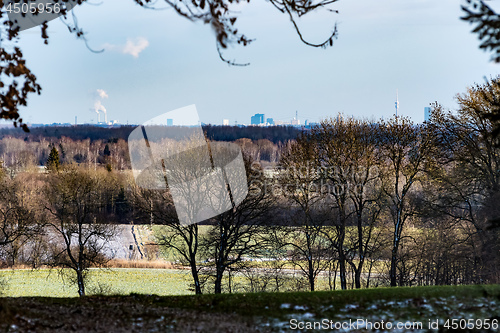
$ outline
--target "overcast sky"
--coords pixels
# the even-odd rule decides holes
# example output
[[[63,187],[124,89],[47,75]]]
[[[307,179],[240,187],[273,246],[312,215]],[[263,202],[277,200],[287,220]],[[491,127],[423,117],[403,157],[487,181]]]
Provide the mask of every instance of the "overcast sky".
[[[399,92],[400,113],[409,116],[416,122],[423,121],[424,107],[436,100],[447,107],[455,108],[454,96],[476,82],[484,82],[483,76],[497,76],[500,67],[489,61],[490,55],[478,49],[479,43],[468,24],[458,19],[462,14],[458,0],[340,0],[335,7],[340,14],[320,13],[301,23],[306,38],[317,43],[328,36],[335,21],[338,26],[339,35],[333,46],[327,49],[311,48],[301,43],[286,16],[279,13],[271,4],[261,0],[252,0],[249,5],[242,5],[238,28],[248,36],[257,39],[250,46],[230,48],[225,54],[227,58],[252,64],[246,67],[231,67],[219,60],[212,31],[207,25],[190,23],[170,10],[153,11],[143,9],[129,0],[103,0],[99,6],[85,4],[74,9],[80,24],[87,33],[89,44],[93,49],[105,49],[104,53],[92,54],[58,19],[49,23],[49,45],[44,45],[36,28],[22,32],[21,45],[28,62],[43,88],[42,96],[30,96],[29,105],[21,112],[24,120],[33,123],[73,122],[77,115],[79,123],[96,122],[97,116],[93,109],[97,100],[107,109],[108,120],[116,119],[123,123],[138,124],[171,110],[195,104],[202,122],[221,125],[223,118],[241,124],[250,122],[250,116],[258,112],[278,120],[290,121],[298,110],[300,120],[318,121],[339,113],[377,119],[393,115],[397,88]],[[97,89],[104,90],[108,97],[98,97]]]

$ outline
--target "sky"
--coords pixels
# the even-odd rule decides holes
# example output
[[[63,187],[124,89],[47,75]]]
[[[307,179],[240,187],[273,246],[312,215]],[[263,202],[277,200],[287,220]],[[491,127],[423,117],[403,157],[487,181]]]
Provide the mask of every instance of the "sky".
[[[464,93],[467,87],[500,73],[500,66],[490,62],[490,54],[479,50],[477,36],[470,33],[472,27],[458,18],[462,15],[459,0],[340,0],[332,6],[340,13],[320,12],[300,21],[305,37],[312,42],[324,41],[337,23],[338,38],[332,47],[322,49],[306,46],[300,41],[287,17],[279,12],[267,1],[255,0],[238,8],[241,13],[237,23],[238,29],[256,40],[246,47],[236,46],[226,50],[225,57],[251,65],[244,67],[229,66],[218,58],[213,31],[208,25],[193,23],[175,14],[171,9],[154,11],[142,8],[130,0],[103,0],[98,3],[84,4],[73,9],[87,36],[89,46],[95,50],[105,49],[103,53],[93,53],[57,19],[49,23],[49,45],[44,45],[37,27],[22,32],[20,44],[29,65],[43,87],[41,96],[30,95],[27,107],[21,110],[21,115],[28,123],[74,123],[76,116],[80,124],[98,121],[95,108],[105,108],[108,120],[116,120],[124,124],[140,124],[169,111],[195,104],[201,122],[219,124],[226,118],[232,123],[248,124],[253,113],[263,113],[267,117],[290,122],[297,110],[300,121],[316,122],[341,113],[361,118],[376,119],[391,117],[395,111],[394,104],[398,90],[400,106],[399,113],[419,122],[424,121],[424,108],[436,100],[451,110],[456,108],[455,97],[457,93]],[[101,122],[105,118],[101,110]]]

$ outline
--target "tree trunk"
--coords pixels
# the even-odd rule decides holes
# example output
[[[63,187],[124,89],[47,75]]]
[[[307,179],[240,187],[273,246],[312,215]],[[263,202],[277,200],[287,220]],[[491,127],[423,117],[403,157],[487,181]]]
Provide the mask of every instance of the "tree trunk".
[[[333,280],[333,288],[335,291],[336,287],[336,283],[337,273],[337,269],[338,265],[336,265],[335,268]]]
[[[391,260],[390,277],[390,286],[392,287],[396,287],[397,285],[397,260],[398,244],[396,241],[392,250]]]
[[[403,221],[401,219],[402,209],[399,205],[397,209],[397,214],[395,228],[393,238],[393,245],[391,257],[390,280],[390,287],[397,287],[397,259],[399,246],[402,230],[402,225]]]
[[[360,264],[359,263],[358,268],[354,268],[353,266],[354,274],[354,280],[356,290],[361,288],[361,279],[362,265],[363,265],[361,261]]]
[[[338,242],[339,264],[339,268],[340,272],[339,276],[342,290],[347,290],[347,285],[346,258],[344,250],[345,232],[345,220],[346,222],[345,214],[342,212],[340,216],[341,224],[338,229]]]
[[[216,271],[215,288],[215,293],[218,294],[222,293],[222,283],[223,273],[224,271],[222,267],[216,267]]]
[[[328,276],[329,280],[329,286],[330,290],[335,290],[336,288],[335,284],[336,284],[337,266],[336,264],[333,270],[334,275],[332,281],[332,261],[330,261],[329,268]]]
[[[194,255],[192,255],[191,258],[190,263],[192,275],[195,287],[195,293],[198,294],[202,294],[201,288],[199,280],[198,272]]]
[[[354,281],[356,290],[361,288],[361,275],[365,257],[364,258],[363,239],[364,239],[363,234],[363,222],[362,218],[363,210],[363,204],[359,204],[360,208],[357,215],[357,222],[358,244],[358,251],[359,263],[357,268],[353,266],[355,273]],[[369,236],[366,244],[368,247]]]
[[[343,248],[343,240],[339,249],[339,276],[342,290],[346,290],[347,289],[347,285],[346,266],[346,261],[345,254]]]
[[[80,297],[84,297],[85,295],[85,287],[84,283],[83,272],[79,270],[77,270],[77,274],[78,292]]]
[[[339,257],[339,263],[340,277],[341,289],[346,291],[347,287],[346,268],[346,261],[343,252],[343,250],[341,250],[341,254],[342,253]]]
[[[308,276],[310,287],[310,291],[314,291],[315,289],[315,283],[314,270],[313,266],[312,257],[309,257],[308,264]]]
[[[372,261],[371,260],[368,273],[367,278],[366,284],[366,288],[369,288],[370,284],[370,282],[371,274],[374,262]]]

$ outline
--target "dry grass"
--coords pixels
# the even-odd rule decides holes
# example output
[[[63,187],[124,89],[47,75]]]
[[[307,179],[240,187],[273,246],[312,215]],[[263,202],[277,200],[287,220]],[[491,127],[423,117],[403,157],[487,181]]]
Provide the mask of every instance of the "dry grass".
[[[160,269],[173,269],[178,268],[170,262],[162,260],[134,260],[118,259],[114,259],[109,261],[106,265],[106,267],[111,268],[137,268]]]
[[[168,261],[162,260],[136,260],[118,259],[114,259],[107,262],[104,267],[109,268],[133,268],[156,269],[176,269],[183,268]],[[24,264],[18,264],[11,266],[5,264],[0,266],[0,270],[5,270],[28,269],[34,269],[32,266]],[[45,265],[41,266],[35,268],[39,269],[50,269],[51,267]],[[53,268],[60,268],[58,267],[52,267]]]
[[[5,264],[1,264],[0,266],[0,270],[26,269],[34,269],[32,265],[22,264],[9,265]],[[41,267],[36,267],[39,268],[48,268],[47,266],[43,266]]]

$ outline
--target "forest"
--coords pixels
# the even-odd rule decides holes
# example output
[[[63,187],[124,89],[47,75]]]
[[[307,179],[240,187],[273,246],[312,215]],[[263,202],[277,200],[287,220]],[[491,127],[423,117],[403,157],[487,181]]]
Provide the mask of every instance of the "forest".
[[[0,138],[6,138],[8,137],[22,139],[26,141],[39,141],[42,139],[50,139],[54,140],[63,138],[67,138],[78,141],[89,139],[91,141],[104,140],[116,142],[118,139],[126,140],[136,125],[98,126],[88,124],[84,125],[78,125],[74,126],[70,125],[66,126],[31,126],[29,132],[26,132],[20,128],[15,128],[9,127],[0,129]],[[269,140],[276,144],[295,139],[301,130],[298,128],[290,126],[269,126],[265,127],[245,126],[219,126],[207,124],[208,125],[201,125],[208,139],[215,141],[234,141],[238,139],[245,138],[256,141],[262,139]],[[183,128],[174,126],[169,129],[173,132]]]

